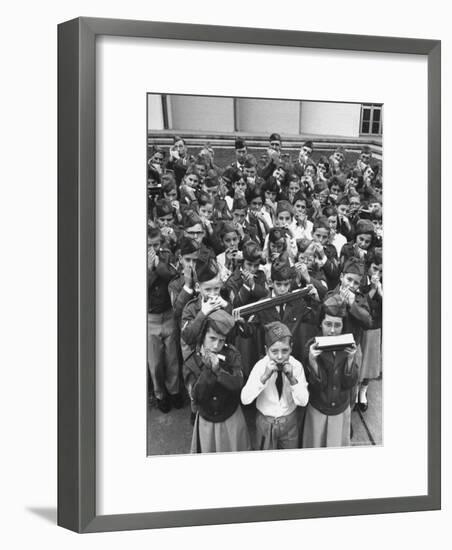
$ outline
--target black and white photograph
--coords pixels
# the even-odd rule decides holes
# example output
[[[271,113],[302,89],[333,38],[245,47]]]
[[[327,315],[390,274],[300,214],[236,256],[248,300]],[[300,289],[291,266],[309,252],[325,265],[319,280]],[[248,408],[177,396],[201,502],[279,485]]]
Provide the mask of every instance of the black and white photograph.
[[[157,94],[147,95],[147,407],[147,455],[250,451],[382,445],[383,178],[382,173],[383,104]]]

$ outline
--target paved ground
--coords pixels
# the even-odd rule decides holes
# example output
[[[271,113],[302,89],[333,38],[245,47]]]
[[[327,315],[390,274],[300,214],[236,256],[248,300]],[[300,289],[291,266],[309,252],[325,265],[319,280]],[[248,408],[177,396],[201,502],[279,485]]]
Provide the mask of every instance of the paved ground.
[[[192,427],[190,423],[190,408],[188,400],[185,407],[179,410],[173,409],[169,414],[163,414],[150,403],[148,409],[148,438],[147,443],[148,455],[181,454],[189,453],[192,433]],[[352,412],[352,424],[353,430],[352,445],[378,445],[382,443],[382,380],[370,381],[368,393],[369,408],[365,413],[357,412]],[[255,410],[253,405],[244,409],[252,440],[254,442],[254,420]]]

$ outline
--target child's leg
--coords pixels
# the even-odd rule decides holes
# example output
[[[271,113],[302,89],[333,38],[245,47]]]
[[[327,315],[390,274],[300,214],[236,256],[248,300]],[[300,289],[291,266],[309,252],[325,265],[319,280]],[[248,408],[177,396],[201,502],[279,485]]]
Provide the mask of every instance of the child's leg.
[[[164,350],[161,330],[162,328],[162,316],[155,314],[148,314],[148,361],[149,369],[154,389],[155,397],[159,400],[164,399],[166,395],[164,381]]]
[[[165,386],[170,396],[179,394],[180,388],[180,374],[178,350],[177,333],[173,312],[172,311],[164,314],[164,319],[162,331],[165,355]]]
[[[282,449],[295,449],[299,447],[299,431],[298,416],[296,408],[292,413],[278,420],[277,423],[278,443],[277,448]]]

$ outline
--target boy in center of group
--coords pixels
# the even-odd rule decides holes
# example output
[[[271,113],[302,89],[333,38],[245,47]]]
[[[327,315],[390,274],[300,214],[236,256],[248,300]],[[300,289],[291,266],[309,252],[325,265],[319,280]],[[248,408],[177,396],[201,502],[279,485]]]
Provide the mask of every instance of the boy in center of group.
[[[241,400],[244,405],[248,405],[256,399],[256,406],[257,410],[256,423],[257,449],[263,450],[272,449],[293,449],[299,447],[299,430],[297,410],[297,406],[306,406],[309,396],[306,380],[302,364],[292,357],[292,335],[288,327],[279,321],[268,323],[265,328],[266,356],[255,364],[241,393]]]

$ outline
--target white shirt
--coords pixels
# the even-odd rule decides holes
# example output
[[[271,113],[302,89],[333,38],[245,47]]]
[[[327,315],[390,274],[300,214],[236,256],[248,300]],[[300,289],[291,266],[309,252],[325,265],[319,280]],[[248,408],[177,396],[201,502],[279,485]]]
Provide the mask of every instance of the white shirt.
[[[244,405],[250,404],[256,398],[256,408],[263,414],[267,416],[278,417],[288,415],[294,411],[297,406],[306,406],[309,398],[308,385],[305,376],[303,368],[301,363],[291,356],[289,358],[289,362],[293,368],[293,376],[297,380],[297,384],[291,385],[286,375],[283,374],[283,386],[280,400],[276,386],[277,371],[272,374],[265,384],[261,384],[261,379],[270,361],[270,357],[266,356],[257,362],[253,368],[247,381],[241,392],[241,400]]]

